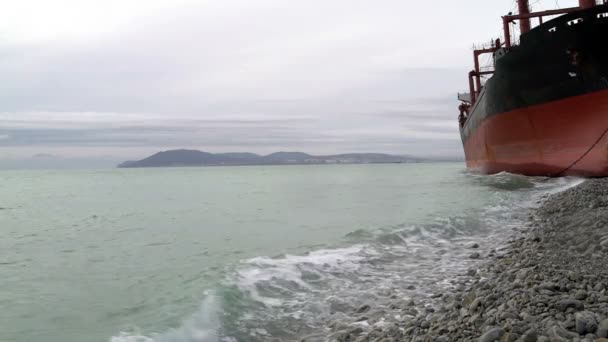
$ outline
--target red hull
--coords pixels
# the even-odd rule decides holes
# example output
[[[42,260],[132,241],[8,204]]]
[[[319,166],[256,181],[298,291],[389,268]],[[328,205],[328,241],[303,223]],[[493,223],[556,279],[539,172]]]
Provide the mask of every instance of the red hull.
[[[494,115],[484,121],[466,140],[464,148],[468,168],[487,174],[497,173],[503,171],[534,176],[557,176],[570,175],[592,177],[601,177],[608,176],[608,90],[592,93]]]

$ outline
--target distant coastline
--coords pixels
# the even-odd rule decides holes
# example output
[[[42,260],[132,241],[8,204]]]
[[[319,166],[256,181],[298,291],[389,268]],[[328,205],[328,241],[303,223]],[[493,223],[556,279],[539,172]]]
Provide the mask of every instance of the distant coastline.
[[[435,160],[403,155],[394,155],[378,153],[354,153],[319,156],[312,155],[300,152],[278,152],[267,155],[260,155],[252,153],[212,153],[195,150],[180,149],[159,152],[146,158],[136,161],[125,161],[116,167],[121,168],[169,167],[215,166],[269,165],[302,165],[341,164],[378,164],[401,163],[415,163],[435,161],[449,161],[447,160]]]

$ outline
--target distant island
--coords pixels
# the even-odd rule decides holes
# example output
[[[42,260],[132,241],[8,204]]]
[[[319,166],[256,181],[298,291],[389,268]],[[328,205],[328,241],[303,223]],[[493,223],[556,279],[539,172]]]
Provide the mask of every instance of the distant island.
[[[118,165],[119,168],[167,167],[217,166],[260,165],[292,165],[315,164],[368,164],[391,163],[413,163],[425,161],[424,159],[408,156],[400,156],[376,153],[356,153],[320,156],[315,156],[300,152],[278,152],[267,155],[261,155],[250,153],[211,153],[195,150],[180,149],[160,152],[138,161],[126,161]]]

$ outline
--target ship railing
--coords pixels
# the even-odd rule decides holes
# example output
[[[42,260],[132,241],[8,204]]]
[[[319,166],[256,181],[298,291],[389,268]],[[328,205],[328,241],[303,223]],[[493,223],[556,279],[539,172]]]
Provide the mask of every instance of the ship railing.
[[[490,40],[492,41],[477,44],[473,44],[473,50],[483,50],[495,48],[497,47],[497,41],[495,40]]]
[[[473,53],[474,61],[474,70],[469,73],[469,92],[471,96],[470,104],[475,104],[477,96],[481,91],[482,87],[482,77],[493,74],[494,72],[495,52],[499,50],[504,45],[499,38],[488,43],[485,43],[474,47]],[[491,65],[485,65],[481,68],[480,61],[480,56],[487,54],[491,54]]]
[[[470,103],[471,103],[471,94],[469,93],[458,93],[457,96],[459,101]]]

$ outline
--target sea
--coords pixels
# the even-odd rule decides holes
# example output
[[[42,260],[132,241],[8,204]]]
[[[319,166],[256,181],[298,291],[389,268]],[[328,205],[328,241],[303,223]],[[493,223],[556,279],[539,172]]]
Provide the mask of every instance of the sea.
[[[455,287],[454,280],[481,261],[470,258],[472,244],[479,244],[482,256],[493,248],[499,250],[517,229],[524,229],[528,214],[548,195],[582,182],[575,178],[531,178],[503,173],[490,176],[468,173],[462,163],[414,163],[410,164],[266,166],[81,170],[56,170],[0,171],[0,341],[91,342],[216,342],[299,341],[304,335],[327,331],[327,323],[337,316],[347,320],[355,308],[388,297],[422,300]]]

